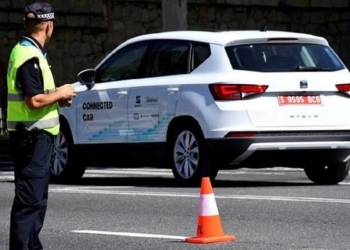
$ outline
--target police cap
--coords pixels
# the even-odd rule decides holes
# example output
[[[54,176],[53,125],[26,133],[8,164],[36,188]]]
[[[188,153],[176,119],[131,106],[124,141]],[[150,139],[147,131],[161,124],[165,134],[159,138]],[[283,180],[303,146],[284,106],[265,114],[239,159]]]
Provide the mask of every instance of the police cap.
[[[33,20],[48,21],[52,21],[57,22],[55,18],[55,15],[53,7],[48,3],[40,2],[35,2],[29,5],[24,8],[24,20]],[[28,13],[29,15],[31,13],[35,16],[33,17],[28,17]]]

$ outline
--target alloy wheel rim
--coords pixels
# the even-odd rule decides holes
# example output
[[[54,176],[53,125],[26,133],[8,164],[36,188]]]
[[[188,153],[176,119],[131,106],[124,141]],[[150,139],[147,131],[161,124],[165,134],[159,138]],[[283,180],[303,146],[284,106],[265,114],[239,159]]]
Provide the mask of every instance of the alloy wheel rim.
[[[196,171],[198,167],[199,159],[199,151],[198,142],[196,138],[192,132],[188,131],[183,131],[177,138],[175,143],[174,152],[174,160],[175,168],[179,176],[184,179],[188,179],[192,177]]]
[[[64,171],[68,158],[68,147],[67,142],[63,134],[61,132],[55,137],[54,148],[54,156],[53,163],[51,169],[51,173],[55,175],[59,175],[60,174]]]

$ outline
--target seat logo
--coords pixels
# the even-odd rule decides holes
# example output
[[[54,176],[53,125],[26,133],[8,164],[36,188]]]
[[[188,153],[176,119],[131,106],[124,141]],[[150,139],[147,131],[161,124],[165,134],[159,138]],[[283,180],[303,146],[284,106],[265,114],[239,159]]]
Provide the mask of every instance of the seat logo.
[[[302,89],[306,89],[308,86],[308,82],[306,80],[302,80],[301,82],[300,80],[300,88]]]

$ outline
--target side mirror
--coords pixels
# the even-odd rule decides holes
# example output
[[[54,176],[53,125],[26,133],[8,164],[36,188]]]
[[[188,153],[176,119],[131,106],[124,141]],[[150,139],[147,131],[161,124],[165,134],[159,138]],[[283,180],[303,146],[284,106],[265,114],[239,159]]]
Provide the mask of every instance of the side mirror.
[[[94,76],[95,78],[95,73],[94,69],[87,69],[78,73],[78,79],[81,84],[86,85],[88,89],[91,89],[94,85],[95,81]]]

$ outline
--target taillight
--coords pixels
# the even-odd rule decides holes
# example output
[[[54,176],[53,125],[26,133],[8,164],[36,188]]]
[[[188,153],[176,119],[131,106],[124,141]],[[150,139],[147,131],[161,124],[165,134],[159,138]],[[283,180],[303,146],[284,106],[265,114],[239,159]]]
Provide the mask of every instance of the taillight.
[[[224,83],[226,84],[213,84],[209,85],[210,90],[215,100],[240,100],[253,95],[264,93],[268,87],[267,85],[258,85],[236,84],[228,84]]]
[[[337,87],[338,91],[350,96],[350,83],[346,83],[348,84],[337,84],[336,87]]]

